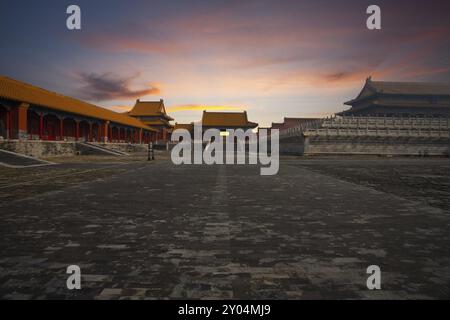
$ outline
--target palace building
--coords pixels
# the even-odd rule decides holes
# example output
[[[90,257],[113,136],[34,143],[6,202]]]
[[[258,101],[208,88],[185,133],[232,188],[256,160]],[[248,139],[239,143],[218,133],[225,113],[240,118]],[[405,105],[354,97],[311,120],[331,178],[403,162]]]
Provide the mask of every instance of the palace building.
[[[319,120],[319,118],[300,118],[284,117],[284,119],[283,123],[272,123],[270,129],[286,130],[292,128],[299,127],[308,123]]]
[[[245,131],[249,129],[253,129],[257,127],[258,123],[248,121],[247,113],[246,111],[240,112],[213,112],[203,111],[201,122],[198,124],[201,124],[203,132],[209,129],[217,129],[221,131],[225,131],[228,129],[241,129]],[[176,123],[174,129],[186,129],[192,134],[194,130],[194,123],[184,124],[180,124]]]
[[[141,101],[138,99],[134,107],[130,111],[125,113],[129,116],[138,119],[147,126],[157,129],[156,141],[160,141],[165,142],[170,140],[170,135],[173,129],[173,125],[169,122],[175,120],[167,114],[165,108],[163,99],[156,101]]]
[[[194,129],[194,125],[193,123],[183,124],[179,123],[176,123],[173,129],[173,131],[180,129],[184,129],[190,132],[191,133],[193,133]]]
[[[338,114],[339,115],[368,116],[395,116],[446,117],[450,116],[450,83],[403,82],[395,82],[373,81],[370,76],[366,81],[364,87],[356,98],[343,104],[351,106],[351,108]]]
[[[340,154],[406,156],[450,156],[450,84],[441,83],[397,82],[373,81],[369,76],[362,89],[355,99],[346,102],[351,108],[330,117],[305,121],[291,128],[283,128],[280,132],[280,152],[287,154],[312,155],[336,155]]]
[[[148,143],[157,139],[160,131],[158,127],[154,128],[135,117],[119,113],[85,102],[2,76],[0,76],[0,135],[5,139],[65,141],[110,142]]]
[[[228,129],[243,129],[244,131],[248,129],[253,129],[257,127],[258,123],[248,121],[247,113],[246,111],[240,112],[211,112],[203,111],[201,123],[204,131],[208,129],[213,128],[223,131],[225,131]]]

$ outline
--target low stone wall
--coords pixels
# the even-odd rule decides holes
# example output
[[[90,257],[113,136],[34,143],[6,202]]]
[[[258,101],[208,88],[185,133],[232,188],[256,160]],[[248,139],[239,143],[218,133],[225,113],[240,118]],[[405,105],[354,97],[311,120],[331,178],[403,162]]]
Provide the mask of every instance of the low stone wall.
[[[306,138],[303,142],[305,155],[324,154],[352,154],[375,155],[384,155],[431,156],[450,156],[450,139],[448,138],[404,137],[384,137],[362,136],[357,137],[353,136],[346,137],[344,136],[311,136]]]
[[[72,156],[76,154],[77,148],[75,142],[55,141],[22,140],[4,140],[0,142],[0,149],[2,149],[38,158],[52,156]]]
[[[148,150],[148,144],[138,144],[118,143],[100,143],[96,142],[98,143],[92,143],[90,144],[96,145],[110,149],[128,153],[141,152],[147,152]]]
[[[294,137],[289,137],[282,139],[280,139],[279,144],[279,150],[280,154],[289,155],[300,155],[304,154],[305,144],[304,137],[302,136],[292,136]],[[268,147],[269,152],[271,144],[269,142]]]
[[[105,153],[89,148],[84,147],[81,143],[66,141],[50,141],[28,140],[0,140],[0,149],[6,150],[38,158],[57,156],[73,156],[78,154],[82,155],[93,154],[104,155]],[[144,144],[108,143],[96,143],[99,145],[109,149],[116,150],[128,153],[141,152],[148,152],[148,145]]]

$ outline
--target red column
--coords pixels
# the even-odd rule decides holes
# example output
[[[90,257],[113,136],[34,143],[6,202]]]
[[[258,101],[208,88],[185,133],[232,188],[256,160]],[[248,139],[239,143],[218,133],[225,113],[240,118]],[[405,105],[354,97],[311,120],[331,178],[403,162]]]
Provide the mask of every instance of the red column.
[[[141,130],[140,128],[139,135],[139,144],[142,144],[143,132],[142,128]]]
[[[112,137],[113,139],[112,134],[112,127],[109,127],[108,134],[108,141],[111,142],[112,142]]]
[[[93,125],[92,123],[89,123],[89,134],[88,141],[91,142],[93,141],[93,133],[92,129]]]
[[[80,140],[79,139],[79,123],[80,122],[76,121],[76,141]]]
[[[62,118],[60,118],[60,139],[61,141],[64,140],[64,122],[63,124],[64,119]]]
[[[102,127],[101,132],[102,130],[101,137],[103,142],[108,142],[108,135],[109,131],[108,129],[109,125],[109,121],[105,121],[105,122],[101,124]]]
[[[14,116],[16,112],[14,111],[16,110],[11,110],[10,113],[10,139],[14,139],[15,138],[14,133],[15,127],[16,129],[16,124],[14,120],[15,120]]]
[[[11,138],[11,134],[10,130],[11,124],[10,113],[11,113],[8,109],[6,112],[6,136],[7,134],[6,138],[9,139]]]
[[[44,117],[43,113],[40,113],[39,116],[40,116],[39,129],[39,139],[42,140],[43,140],[44,124]]]
[[[29,104],[23,103],[18,107],[17,112],[17,127],[18,139],[28,139],[27,133],[28,129],[28,112]]]

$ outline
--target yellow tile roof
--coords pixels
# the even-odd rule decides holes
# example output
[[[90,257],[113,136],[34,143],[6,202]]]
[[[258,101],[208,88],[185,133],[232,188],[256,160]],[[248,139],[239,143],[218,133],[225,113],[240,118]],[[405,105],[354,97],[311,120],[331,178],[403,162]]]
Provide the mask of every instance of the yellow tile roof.
[[[69,97],[53,92],[0,75],[0,97],[7,99],[18,101],[40,106],[47,108],[97,119],[109,121],[116,123],[133,127],[145,129],[151,131],[157,131],[147,126],[138,119],[103,108],[98,106]]]
[[[157,101],[141,101],[138,99],[133,109],[128,112],[128,115],[133,116],[139,117],[140,116],[154,116],[163,117],[169,120],[173,120],[166,112],[163,100]]]
[[[141,120],[143,123],[149,126],[161,126],[172,127],[172,125],[167,121],[163,119],[153,119],[155,120],[151,120],[145,121],[147,120]]]
[[[416,82],[399,82],[377,81],[373,81],[370,76],[366,81],[363,88],[359,94],[355,99],[345,102],[346,105],[351,105],[366,98],[374,96],[378,94],[396,95],[417,96],[450,96],[450,83]]]
[[[189,131],[192,131],[194,128],[194,124],[192,123],[184,124],[180,123],[176,123],[173,129],[174,130],[181,129],[185,129]]]
[[[257,123],[249,122],[247,116],[247,112],[210,112],[204,111],[202,119],[202,126],[217,127],[237,127],[241,128],[243,127],[250,128],[254,128],[258,125]]]

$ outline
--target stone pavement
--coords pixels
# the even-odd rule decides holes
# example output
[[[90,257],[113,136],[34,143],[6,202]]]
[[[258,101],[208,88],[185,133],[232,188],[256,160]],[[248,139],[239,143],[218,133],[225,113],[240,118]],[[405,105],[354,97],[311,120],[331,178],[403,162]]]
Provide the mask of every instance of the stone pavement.
[[[210,298],[339,299],[450,298],[450,215],[447,210],[387,193],[311,170],[294,160],[283,161],[277,176],[260,176],[256,166],[174,166],[166,161],[154,163],[136,162],[124,164],[118,172],[82,183],[70,184],[65,188],[0,202],[0,297],[4,299],[49,299],[70,298],[111,299]],[[80,265],[82,274],[82,290],[69,291],[66,287],[66,267],[72,264]],[[382,272],[382,290],[370,291],[366,289],[366,268],[373,264],[379,265]]]

